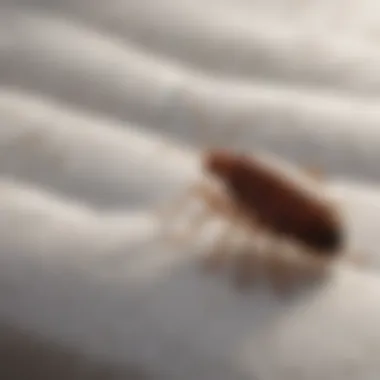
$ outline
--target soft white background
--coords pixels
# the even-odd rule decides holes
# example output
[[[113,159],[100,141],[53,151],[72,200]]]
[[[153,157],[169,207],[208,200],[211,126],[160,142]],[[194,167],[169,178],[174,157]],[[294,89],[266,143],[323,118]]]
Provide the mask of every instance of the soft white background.
[[[118,368],[122,380],[133,366],[148,379],[203,380],[377,380],[380,375],[380,279],[378,272],[380,209],[380,99],[380,4],[375,0],[301,0],[107,0],[0,0],[0,322],[60,346],[92,362],[90,370],[79,379],[117,379],[107,371],[99,375],[97,367]],[[253,152],[259,148],[300,165],[320,167],[327,175],[327,185],[342,207],[350,233],[350,248],[362,252],[369,261],[365,270],[338,266],[326,286],[309,295],[292,301],[280,300],[264,287],[242,296],[231,288],[226,277],[208,277],[199,270],[199,253],[191,249],[179,250],[158,240],[161,225],[153,211],[173,197],[198,176],[197,150],[220,144]],[[45,378],[55,378],[56,367]]]

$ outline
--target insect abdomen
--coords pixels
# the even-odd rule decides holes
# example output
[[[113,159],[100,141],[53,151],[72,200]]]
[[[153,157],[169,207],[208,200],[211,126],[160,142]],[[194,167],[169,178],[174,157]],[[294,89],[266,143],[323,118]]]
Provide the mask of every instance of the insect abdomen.
[[[326,253],[338,250],[341,244],[342,236],[340,225],[329,207],[318,200],[308,196],[284,178],[275,176],[259,166],[248,163],[240,162],[231,173],[231,177],[227,181],[235,199],[246,212],[252,212],[263,226],[279,235],[286,235],[312,248]]]

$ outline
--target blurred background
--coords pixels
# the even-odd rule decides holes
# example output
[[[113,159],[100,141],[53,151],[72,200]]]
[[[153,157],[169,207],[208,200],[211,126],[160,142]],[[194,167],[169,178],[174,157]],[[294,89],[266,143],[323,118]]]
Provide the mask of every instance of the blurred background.
[[[380,177],[380,97],[380,2],[372,0],[92,0],[0,0],[0,178],[12,182],[11,188],[26,190],[24,195],[10,196],[8,185],[1,210],[6,210],[2,234],[7,235],[4,225],[20,226],[11,222],[13,209],[40,202],[29,199],[29,187],[41,198],[54,198],[57,204],[40,206],[60,215],[72,204],[91,215],[132,215],[147,211],[172,198],[180,184],[197,172],[186,159],[185,153],[220,146],[252,152],[262,150],[299,165],[320,168],[329,179],[369,184],[375,191]],[[15,316],[33,314],[33,306],[23,309],[12,306],[14,291],[13,287],[1,302],[0,315],[5,326],[2,333],[0,375],[1,379],[59,379],[57,372],[62,373],[62,379],[117,379],[114,367],[87,370],[88,362],[80,362],[43,341],[18,329],[24,325]],[[138,370],[132,368],[130,379],[142,378]],[[20,283],[15,279],[4,279],[5,287]]]

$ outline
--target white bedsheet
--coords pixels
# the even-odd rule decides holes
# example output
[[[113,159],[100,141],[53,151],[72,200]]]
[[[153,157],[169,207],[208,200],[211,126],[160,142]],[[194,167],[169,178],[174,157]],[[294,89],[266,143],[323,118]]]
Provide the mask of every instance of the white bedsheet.
[[[380,260],[379,255],[380,195],[380,54],[378,49],[380,6],[375,0],[295,1],[191,0],[65,0],[0,0],[0,322],[45,338],[96,361],[120,368],[131,364],[143,371],[147,379],[184,380],[377,380],[380,375]],[[351,248],[362,252],[369,259],[365,269],[338,266],[327,286],[295,301],[279,300],[265,286],[243,296],[232,289],[224,276],[208,277],[198,269],[199,256],[194,250],[180,250],[156,240],[161,226],[152,210],[165,203],[198,177],[197,151],[215,145],[273,153],[296,164],[320,167],[327,175],[327,186],[339,201],[347,219]]]

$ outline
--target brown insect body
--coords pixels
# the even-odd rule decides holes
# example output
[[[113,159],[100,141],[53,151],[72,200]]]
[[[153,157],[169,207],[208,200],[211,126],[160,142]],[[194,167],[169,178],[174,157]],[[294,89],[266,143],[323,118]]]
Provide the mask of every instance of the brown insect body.
[[[279,236],[287,236],[326,256],[335,254],[341,248],[343,237],[341,226],[334,210],[327,204],[305,192],[294,183],[245,155],[238,155],[220,151],[212,151],[206,157],[204,164],[205,170],[216,176],[224,185],[229,196],[242,212],[256,221],[265,228]]]

